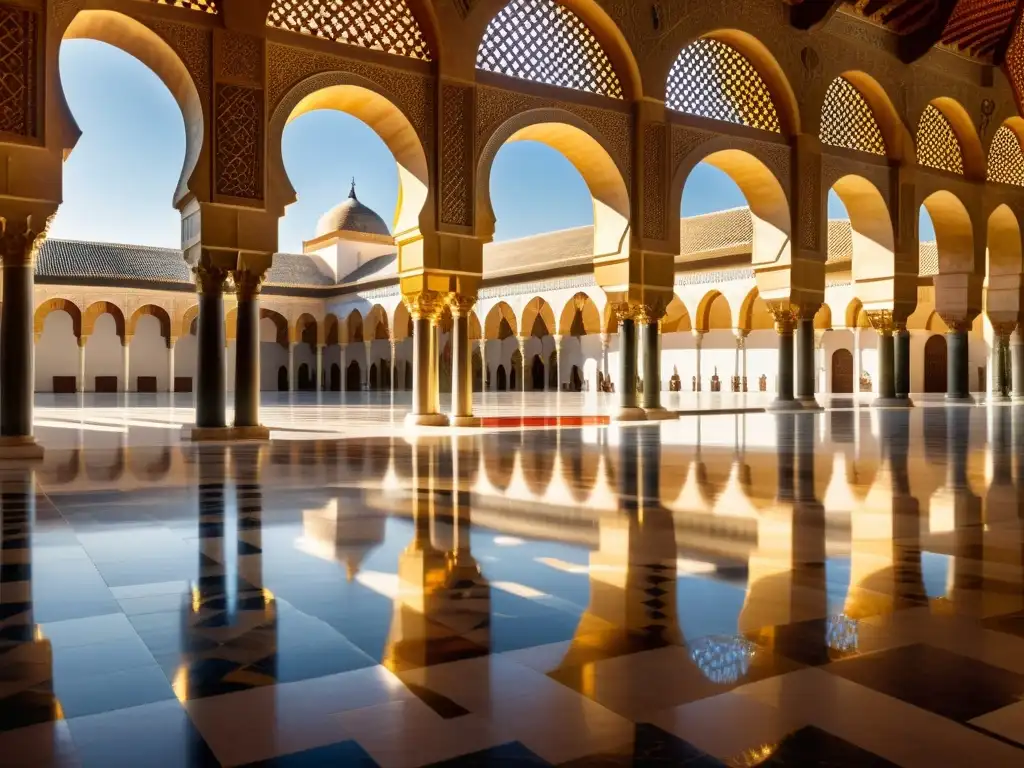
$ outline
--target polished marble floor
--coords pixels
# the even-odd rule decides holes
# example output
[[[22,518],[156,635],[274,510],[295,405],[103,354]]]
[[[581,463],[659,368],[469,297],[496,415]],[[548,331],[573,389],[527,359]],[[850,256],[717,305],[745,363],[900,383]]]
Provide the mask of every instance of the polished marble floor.
[[[41,402],[37,417],[47,456],[37,467],[0,468],[0,765],[170,766],[671,765],[702,766],[1024,766],[1024,406],[948,407],[926,401],[911,411],[842,407],[813,414],[717,413],[638,427],[594,426],[397,436],[389,402],[338,407],[314,401],[266,404],[281,438],[262,445],[182,445],[172,425],[188,404],[93,402],[82,411],[60,402]],[[496,411],[523,405],[491,401]]]

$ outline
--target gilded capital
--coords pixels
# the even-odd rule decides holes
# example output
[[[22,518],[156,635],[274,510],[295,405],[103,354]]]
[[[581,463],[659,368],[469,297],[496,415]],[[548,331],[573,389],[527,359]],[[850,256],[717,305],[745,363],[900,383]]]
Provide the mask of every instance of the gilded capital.
[[[637,319],[639,305],[633,304],[629,302],[616,302],[611,304],[611,311],[618,322],[623,322],[627,320],[633,320]]]
[[[892,335],[896,326],[891,310],[870,310],[865,313],[872,328],[881,335]]]
[[[965,333],[970,331],[972,323],[971,319],[947,313],[940,313],[938,314],[947,327],[949,332],[954,333]]]
[[[264,272],[257,272],[247,269],[238,269],[231,272],[237,295],[241,299],[252,299],[261,292],[262,285],[266,276]]]
[[[793,332],[797,323],[801,316],[800,308],[787,300],[773,301],[766,302],[769,311],[773,317],[777,333],[782,334],[789,334]]]
[[[472,312],[476,302],[476,298],[457,293],[451,293],[446,298],[446,302],[449,307],[454,318],[468,318]]]
[[[33,217],[29,215],[24,217],[0,217],[0,259],[6,264],[13,265],[30,266],[34,265],[39,251],[45,241],[48,229],[53,219],[53,215],[46,218],[41,231],[35,227]]]
[[[433,321],[437,320],[444,308],[444,300],[442,295],[435,291],[422,291],[415,294],[404,296],[403,300],[413,320],[427,319]]]
[[[193,267],[192,270],[196,280],[197,291],[202,294],[210,292],[223,292],[229,275],[229,271],[220,267],[213,266],[200,263]]]
[[[1017,331],[1018,325],[1017,323],[1010,322],[1006,323],[993,323],[993,330],[996,337],[1003,340],[1007,340],[1013,333]]]

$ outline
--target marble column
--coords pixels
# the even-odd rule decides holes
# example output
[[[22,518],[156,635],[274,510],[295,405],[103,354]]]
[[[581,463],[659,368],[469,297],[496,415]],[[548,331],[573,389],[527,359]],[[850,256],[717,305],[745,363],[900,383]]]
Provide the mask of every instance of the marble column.
[[[346,354],[348,344],[343,342],[339,343],[340,357],[340,373],[339,388],[341,392],[347,392],[347,365]]]
[[[475,298],[456,295],[449,299],[453,318],[452,343],[452,412],[449,420],[450,426],[463,427],[479,426],[480,420],[474,417],[472,411],[472,351],[469,336],[469,322]]]
[[[298,388],[297,384],[298,380],[297,371],[295,363],[295,351],[298,343],[294,341],[289,341],[288,352],[289,357],[288,361],[289,389],[290,392],[296,392]]]
[[[643,361],[644,365],[643,378],[644,382],[643,399],[643,406],[648,419],[661,418],[668,418],[672,416],[661,404],[661,374],[660,359],[661,355],[660,340],[660,319],[644,316],[642,329],[643,337],[644,354]]]
[[[412,408],[405,421],[407,426],[446,426],[449,420],[437,411],[434,406],[438,382],[436,377],[437,368],[433,361],[436,356],[435,326],[441,309],[439,298],[436,294],[425,292],[405,300],[413,325],[413,381]]]
[[[912,405],[909,395],[911,383],[910,342],[910,333],[906,327],[906,323],[897,321],[896,328],[894,350],[894,373],[895,395],[897,399],[907,401],[906,405]]]
[[[622,303],[614,308],[618,320],[620,379],[619,397],[620,405],[615,418],[620,421],[634,421],[647,419],[643,409],[638,407],[636,382],[637,378],[637,341],[635,308]]]
[[[1013,333],[1010,338],[1011,374],[1010,388],[1013,400],[1024,400],[1024,338],[1019,327]]]
[[[481,393],[487,392],[488,388],[488,377],[489,371],[486,351],[487,340],[482,338],[478,340],[478,342],[482,366],[481,377]]]
[[[525,393],[527,389],[526,385],[528,373],[528,368],[525,349],[527,340],[527,337],[523,336],[519,336],[517,339],[518,349],[522,363],[520,372],[521,374],[519,383],[521,392]]]
[[[260,319],[259,296],[263,276],[246,270],[236,270],[234,276],[237,292],[237,316],[235,356],[234,420],[233,425],[240,434],[244,431],[244,436],[264,439],[269,438],[269,430],[261,427],[259,415],[260,399]]]
[[[853,329],[853,374],[854,378],[853,385],[854,398],[855,402],[857,397],[861,391],[861,380],[863,373],[861,334],[863,329],[858,326]]]
[[[78,337],[78,364],[77,391],[83,394],[86,390],[86,382],[85,349],[89,337],[83,335]]]
[[[1009,399],[1006,377],[1007,350],[1008,342],[1007,334],[1003,332],[998,326],[993,339],[991,351],[992,381],[992,388],[991,401],[1004,401]]]
[[[789,411],[801,409],[801,404],[794,398],[794,333],[796,325],[796,317],[792,309],[786,307],[772,311],[778,338],[778,351],[777,394],[776,399],[768,406],[772,410]]]
[[[389,371],[388,382],[391,395],[393,396],[396,388],[395,382],[396,374],[396,343],[393,330],[389,335]]]
[[[122,340],[122,372],[123,392],[126,393],[133,391],[130,380],[130,348],[131,336],[126,334]]]
[[[199,293],[199,309],[197,341],[197,361],[196,428],[224,430],[226,423],[224,299],[223,295],[228,271],[217,267],[200,265],[194,269]]]
[[[441,348],[440,341],[441,335],[440,326],[441,314],[439,310],[431,319],[429,328],[431,337],[430,372],[431,385],[430,390],[430,407],[432,413],[440,413],[440,354]]]
[[[562,372],[563,368],[562,361],[562,343],[563,337],[557,334],[552,337],[554,342],[554,348],[556,360],[556,368],[555,373],[556,383],[555,392],[561,392],[562,388]]]
[[[31,231],[31,222],[23,223],[24,232],[14,231],[15,225],[4,222],[0,230],[0,253],[2,257],[2,306],[0,310],[0,458],[42,458],[43,450],[36,442],[33,433],[34,360],[34,271],[36,251],[36,233]]]
[[[797,379],[796,384],[796,398],[805,409],[816,409],[820,407],[815,398],[815,338],[813,312],[810,317],[799,317],[796,322]]]
[[[610,378],[609,361],[610,335],[605,332],[600,333],[601,349],[601,354],[600,369],[604,376],[606,381]]]
[[[749,391],[746,338],[750,331],[736,328],[735,332],[737,348],[737,352],[739,359],[739,365],[737,375],[740,376],[740,384],[739,391],[743,393]]]
[[[947,346],[947,388],[946,399],[953,401],[971,401],[969,383],[969,358],[968,331],[971,324],[967,321],[946,321],[950,331],[946,334]]]
[[[168,378],[168,392],[172,394],[175,392],[175,346],[176,340],[173,338],[167,338],[166,342],[167,352]]]
[[[365,340],[364,345],[365,353],[364,357],[365,361],[365,388],[368,392],[370,389],[370,369],[373,362],[373,340]],[[379,387],[380,371],[378,371],[378,385]]]
[[[695,386],[692,391],[698,392],[702,391],[702,343],[704,331],[693,330],[692,333],[695,340]]]
[[[324,389],[323,382],[323,363],[324,349],[325,345],[321,343],[317,343],[316,348],[315,376],[314,379],[315,384],[314,388],[316,392],[320,392]]]

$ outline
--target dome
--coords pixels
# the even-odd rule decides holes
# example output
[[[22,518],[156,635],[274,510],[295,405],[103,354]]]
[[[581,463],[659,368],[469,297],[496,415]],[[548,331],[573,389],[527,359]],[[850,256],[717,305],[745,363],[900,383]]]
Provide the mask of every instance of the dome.
[[[356,196],[355,187],[354,179],[347,199],[333,208],[321,217],[317,225],[316,234],[317,238],[339,231],[390,238],[391,234],[383,219],[374,211],[361,203]]]

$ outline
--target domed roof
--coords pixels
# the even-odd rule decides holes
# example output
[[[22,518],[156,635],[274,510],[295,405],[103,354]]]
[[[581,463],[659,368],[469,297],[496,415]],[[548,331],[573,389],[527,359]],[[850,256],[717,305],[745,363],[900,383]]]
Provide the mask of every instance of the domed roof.
[[[361,203],[356,196],[355,187],[355,180],[353,179],[351,190],[346,200],[333,208],[321,217],[318,223],[316,231],[316,237],[321,237],[339,231],[386,237],[390,238],[391,234],[383,219],[374,211]]]

